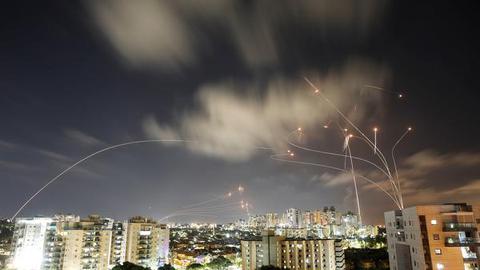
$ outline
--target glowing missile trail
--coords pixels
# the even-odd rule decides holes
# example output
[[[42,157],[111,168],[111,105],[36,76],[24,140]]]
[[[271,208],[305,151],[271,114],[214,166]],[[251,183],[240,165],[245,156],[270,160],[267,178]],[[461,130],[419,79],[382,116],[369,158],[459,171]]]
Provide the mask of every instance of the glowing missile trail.
[[[404,95],[401,92],[389,90],[378,86],[366,84],[362,86],[372,89],[382,91],[387,93],[394,94],[399,98],[403,98]]]
[[[15,213],[11,219],[13,220],[33,199],[46,188],[51,184],[60,178],[65,174],[75,167],[89,159],[101,153],[118,148],[130,145],[149,143],[196,143],[196,141],[184,139],[148,139],[146,140],[139,140],[127,142],[109,146],[105,148],[99,150],[82,158],[67,168],[51,179],[27,199]],[[269,150],[273,150],[269,147],[257,146],[256,149]]]
[[[354,128],[355,131],[359,133],[358,138],[362,139],[362,141],[366,142],[368,146],[372,148],[375,156],[379,159],[385,169],[386,174],[389,182],[390,182],[395,200],[398,204],[400,209],[403,209],[403,198],[400,186],[400,183],[398,175],[398,170],[396,167],[396,163],[394,153],[395,148],[398,144],[403,138],[406,134],[402,135],[400,139],[396,142],[392,150],[392,159],[393,165],[395,172],[395,178],[392,174],[390,167],[389,162],[383,153],[380,149],[377,144],[377,132],[378,130],[375,126],[374,131],[374,141],[372,142],[369,137],[344,114],[324,93],[311,82],[308,78],[304,77],[305,81],[314,89],[314,93],[318,95],[332,107],[344,121]],[[374,89],[386,92],[397,93],[399,98],[404,97],[402,93],[392,91],[383,89],[383,88],[371,85],[364,85],[364,87],[368,87]],[[349,141],[349,137],[344,137],[344,144],[343,146],[345,152],[348,146]],[[344,129],[344,133],[346,133],[348,129]],[[407,132],[411,130],[411,127]],[[344,165],[346,169],[346,164],[344,164]]]
[[[354,169],[353,160],[351,156],[351,152],[350,147],[348,144],[347,147],[348,153],[350,157],[350,161],[352,177],[354,183],[355,195],[356,195],[357,211],[359,218],[359,223],[362,224],[362,217],[361,213],[360,202],[359,197],[357,184],[356,177]]]
[[[396,160],[394,152],[396,147],[411,130],[412,132],[412,128],[410,127],[408,127],[406,131],[402,134],[398,140],[397,140],[392,148],[391,153],[393,163],[396,177],[397,181],[397,187],[400,194],[401,194],[401,188],[399,176],[397,167]],[[400,195],[400,203],[402,206],[403,208],[403,199]]]
[[[273,160],[285,162],[294,164],[307,165],[325,168],[345,173],[348,173],[349,171],[338,167],[319,163],[307,162],[299,161],[295,160],[285,159],[278,158],[278,157],[285,156],[285,154],[275,154],[277,155],[272,155],[269,157]],[[378,183],[375,181],[363,175],[359,175],[357,174],[358,177],[372,184],[378,188],[390,198],[395,204],[399,209],[402,209],[400,205],[394,196]]]
[[[50,180],[31,196],[14,214],[11,219],[13,220],[23,209],[26,206],[41,192],[47,187],[73,168],[87,160],[92,157],[104,152],[114,149],[130,145],[136,144],[140,144],[156,142],[168,143],[193,142],[189,140],[183,140],[179,139],[171,140],[167,140],[153,139],[151,140],[141,140],[128,142],[114,145],[104,148],[89,155],[81,159],[73,164]]]
[[[341,157],[346,158],[350,156],[343,154],[325,151],[314,149],[296,144],[290,140],[291,135],[296,131],[294,131],[287,136],[287,143],[292,146],[306,151],[328,155]],[[366,159],[352,155],[352,158],[369,164],[373,166],[384,174],[388,177],[390,177],[389,176],[385,170],[380,167],[376,164]],[[290,154],[290,150],[288,150],[289,152]]]

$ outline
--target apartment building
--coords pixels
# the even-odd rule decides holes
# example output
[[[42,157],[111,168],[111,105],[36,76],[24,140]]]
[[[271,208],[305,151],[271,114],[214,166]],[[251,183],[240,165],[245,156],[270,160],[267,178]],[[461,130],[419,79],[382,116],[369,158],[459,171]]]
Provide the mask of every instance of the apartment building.
[[[92,215],[82,219],[77,216],[67,216],[20,218],[16,219],[13,243],[13,254],[9,267],[18,270],[41,270],[45,269],[74,270],[82,269],[89,270],[106,270],[127,260],[134,263],[154,269],[168,262],[169,244],[169,229],[164,225],[143,217],[136,217],[127,222],[115,222],[111,219]]]
[[[384,213],[387,235],[390,269],[395,270],[425,269],[440,270],[479,270],[480,240],[479,232],[480,226],[480,205],[473,206],[463,203],[455,204],[430,205],[410,207],[402,210],[391,211]]]
[[[282,268],[296,270],[336,270],[345,269],[344,251],[340,240],[328,239],[289,238],[275,235],[273,231],[264,231],[260,239],[241,240],[242,264],[242,270],[253,270],[257,269],[263,265],[273,265]]]
[[[129,220],[127,230],[126,261],[128,261],[145,267],[149,267],[155,269],[159,266],[160,262],[166,262],[168,258],[169,229],[164,225],[150,219],[142,217],[134,217]]]

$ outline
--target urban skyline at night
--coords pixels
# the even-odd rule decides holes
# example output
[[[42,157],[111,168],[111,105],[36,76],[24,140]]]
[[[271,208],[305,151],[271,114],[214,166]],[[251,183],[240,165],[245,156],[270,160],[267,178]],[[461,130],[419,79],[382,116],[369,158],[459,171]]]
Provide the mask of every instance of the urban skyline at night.
[[[174,0],[51,0],[43,1],[6,1],[0,10],[0,270],[431,270],[480,270],[480,159],[478,98],[480,57],[476,23],[480,8],[479,1],[291,0]]]

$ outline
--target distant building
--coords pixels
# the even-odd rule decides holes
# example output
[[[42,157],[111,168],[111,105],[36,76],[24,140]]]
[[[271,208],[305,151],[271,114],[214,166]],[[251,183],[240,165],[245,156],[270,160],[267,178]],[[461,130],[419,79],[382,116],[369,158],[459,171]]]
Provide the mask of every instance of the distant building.
[[[337,270],[345,269],[344,251],[340,240],[327,239],[289,238],[282,236],[276,236],[273,231],[264,231],[261,238],[257,239],[241,241],[242,263],[242,270],[253,270],[257,269],[263,265],[273,265],[278,267],[299,270]]]
[[[311,228],[315,223],[314,213],[309,210],[307,210],[303,213],[302,218],[302,220],[303,226],[307,228]]]
[[[266,224],[267,228],[274,228],[279,224],[279,220],[278,215],[277,213],[266,213]]]
[[[480,205],[473,206],[462,203],[463,204],[452,204],[417,206],[385,213],[385,220],[390,267],[391,270],[430,269],[434,270],[461,269],[469,270],[479,269],[480,247]]]
[[[302,217],[301,212],[299,209],[293,208],[287,209],[286,216],[287,220],[286,221],[288,225],[289,226],[293,228],[299,228],[303,226],[302,221]]]

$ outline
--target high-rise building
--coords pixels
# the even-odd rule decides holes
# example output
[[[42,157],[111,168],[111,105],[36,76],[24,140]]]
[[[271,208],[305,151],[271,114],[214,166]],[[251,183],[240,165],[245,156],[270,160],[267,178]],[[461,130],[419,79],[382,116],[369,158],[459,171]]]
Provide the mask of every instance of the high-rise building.
[[[289,208],[291,209],[287,209],[286,213],[287,221],[288,226],[295,228],[296,228],[302,227],[302,217],[301,212],[299,209],[293,208]]]
[[[159,266],[161,261],[166,261],[168,253],[169,229],[164,225],[158,223],[150,219],[142,217],[135,217],[130,219],[128,223],[127,234],[126,261],[128,261],[145,267],[149,267],[155,269]]]
[[[327,213],[321,210],[315,210],[313,214],[314,218],[314,224],[319,225],[320,225],[324,226],[328,224],[328,217]]]
[[[306,210],[303,214],[302,220],[303,224],[303,226],[307,228],[311,228],[315,223],[314,222],[314,213],[311,211],[310,210]]]
[[[265,228],[267,225],[266,215],[251,215],[250,217],[249,215],[248,226],[250,227],[261,228]]]
[[[44,262],[44,256],[45,244],[47,236],[47,230],[54,221],[52,218],[42,217],[34,217],[32,218],[18,218],[15,223],[13,238],[13,254],[11,263],[13,268],[19,270],[41,270]]]
[[[169,248],[169,230],[166,226],[145,218],[139,217],[132,218],[128,223],[115,222],[111,219],[93,215],[81,220],[78,216],[56,216],[52,218],[45,217],[25,218],[20,218],[16,220],[14,233],[12,258],[10,263],[13,269],[20,270],[42,270],[47,269],[70,270],[84,269],[97,270],[105,270],[110,269],[115,265],[128,261],[154,269],[168,262]]]
[[[125,222],[114,222],[112,228],[111,248],[110,261],[110,265],[114,265],[121,264],[125,261],[126,252],[127,238],[127,230],[128,224]]]
[[[267,228],[274,228],[278,225],[279,221],[278,218],[278,214],[276,213],[266,213],[266,224]]]
[[[64,249],[62,269],[66,270],[83,269],[108,269],[110,261],[111,249],[112,230],[113,220],[95,215],[91,215],[86,218],[81,220],[78,222],[65,222],[60,231],[60,234],[63,238],[63,247]]]
[[[462,203],[458,204],[430,205],[410,207],[402,210],[390,211],[385,213],[385,220],[390,267],[393,270],[427,269],[438,270],[455,269],[470,270],[479,269],[480,247],[480,205],[473,206]]]
[[[264,231],[260,239],[241,240],[242,264],[242,270],[253,270],[257,269],[263,265],[273,265],[278,267],[299,270],[339,270],[345,268],[343,247],[340,240],[329,239],[287,238],[283,236],[276,236],[273,231]]]

